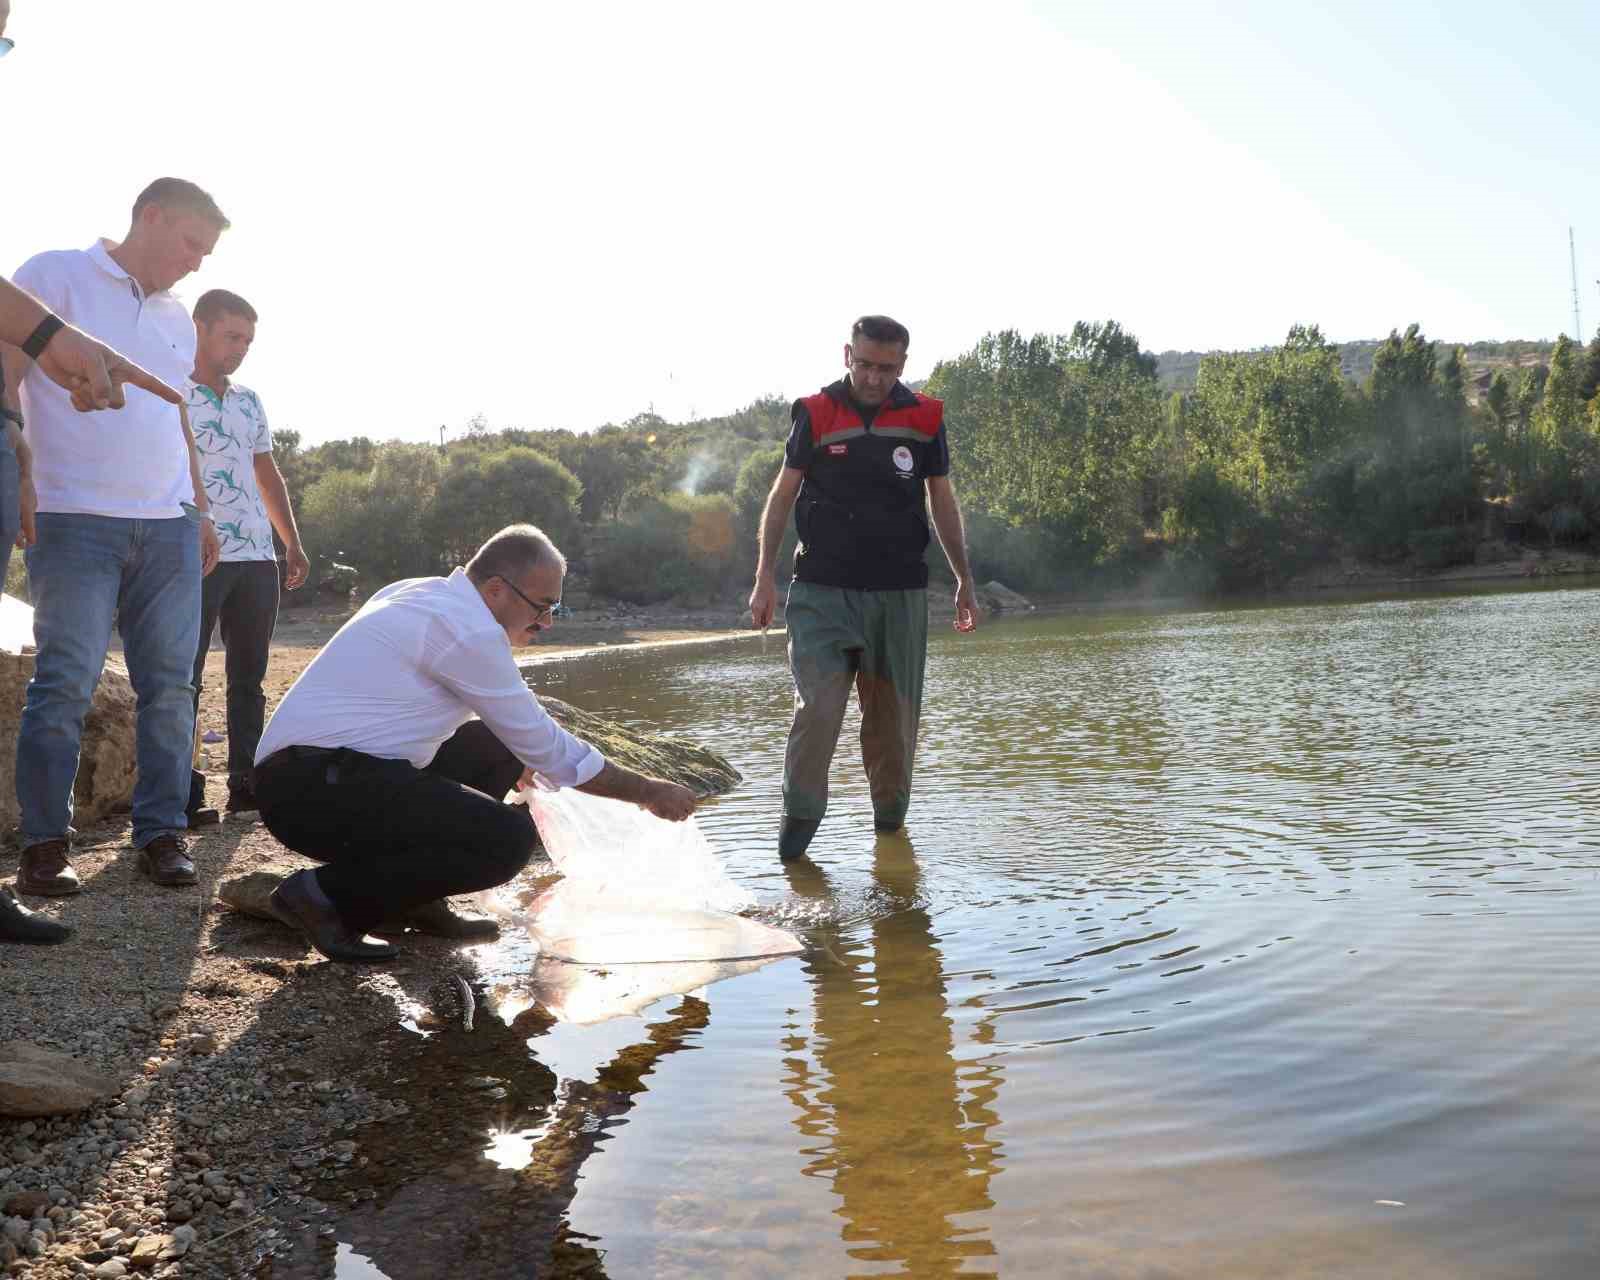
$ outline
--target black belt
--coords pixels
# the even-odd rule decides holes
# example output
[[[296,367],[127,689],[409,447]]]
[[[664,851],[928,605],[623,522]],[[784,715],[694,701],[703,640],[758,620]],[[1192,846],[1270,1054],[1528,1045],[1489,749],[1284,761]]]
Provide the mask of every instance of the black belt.
[[[345,748],[327,748],[293,745],[276,751],[261,761],[256,767],[259,770],[275,763],[282,763],[292,759],[314,761],[334,758],[340,756],[349,749]]]

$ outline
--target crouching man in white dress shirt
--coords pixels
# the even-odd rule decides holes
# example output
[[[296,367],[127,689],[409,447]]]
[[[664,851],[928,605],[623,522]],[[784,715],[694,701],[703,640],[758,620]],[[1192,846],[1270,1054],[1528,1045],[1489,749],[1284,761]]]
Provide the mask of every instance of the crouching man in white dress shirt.
[[[537,776],[549,783],[634,803],[667,820],[686,820],[697,803],[690,789],[618,766],[556,724],[523,682],[511,651],[551,624],[567,566],[558,549],[531,524],[503,528],[449,576],[398,581],[375,594],[326,645],[286,694],[262,734],[256,757],[256,796],[265,826],[286,846],[325,864],[289,877],[272,895],[272,911],[331,960],[385,960],[396,948],[363,934],[389,921],[451,936],[473,936],[475,923],[452,914],[442,899],[503,884],[524,869],[537,837],[525,808],[504,804],[505,793]]]

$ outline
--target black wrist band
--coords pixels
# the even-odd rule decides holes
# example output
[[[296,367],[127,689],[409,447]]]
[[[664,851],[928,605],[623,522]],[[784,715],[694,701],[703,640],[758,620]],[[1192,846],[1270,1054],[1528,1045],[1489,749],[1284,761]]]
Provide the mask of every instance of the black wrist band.
[[[57,315],[49,314],[39,323],[20,348],[23,353],[31,359],[37,360],[55,334],[66,325]]]
[[[14,423],[19,430],[23,430],[25,425],[23,415],[17,411],[0,405],[0,419],[6,420]]]

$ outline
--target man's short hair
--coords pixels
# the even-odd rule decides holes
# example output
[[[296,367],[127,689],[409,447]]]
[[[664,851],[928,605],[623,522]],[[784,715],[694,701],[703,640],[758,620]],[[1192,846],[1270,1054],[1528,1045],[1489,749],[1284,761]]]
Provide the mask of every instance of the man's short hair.
[[[136,223],[146,206],[154,205],[170,211],[180,211],[199,214],[215,224],[221,230],[226,231],[231,225],[212,196],[196,184],[179,178],[163,177],[154,181],[141,192],[134,203],[132,217]]]
[[[566,572],[566,559],[543,531],[530,524],[518,524],[506,527],[491,536],[480,548],[466,567],[467,576],[475,583],[481,584],[496,576],[514,580],[552,559]]]
[[[213,288],[200,296],[193,309],[193,318],[196,323],[209,325],[227,315],[241,316],[254,325],[258,319],[257,312],[246,300],[231,291]]]
[[[899,343],[904,349],[909,350],[909,332],[906,327],[888,316],[880,315],[867,315],[857,319],[852,326],[851,335],[851,342],[863,337],[871,341],[885,343]]]

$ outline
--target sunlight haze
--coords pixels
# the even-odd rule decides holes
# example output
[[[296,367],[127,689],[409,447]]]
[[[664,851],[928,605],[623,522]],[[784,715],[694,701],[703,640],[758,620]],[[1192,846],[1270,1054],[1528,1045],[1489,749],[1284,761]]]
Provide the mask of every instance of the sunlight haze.
[[[1414,320],[1439,339],[1549,338],[1572,325],[1566,227],[1576,226],[1585,330],[1600,324],[1600,180],[1588,160],[1599,18],[1574,6],[1345,6],[1318,13],[1262,4],[725,5],[328,3],[317,7],[15,0],[0,85],[15,176],[0,233],[0,265],[9,273],[34,253],[123,235],[134,195],[154,177],[172,173],[209,188],[234,223],[205,267],[178,288],[189,302],[212,286],[241,292],[260,312],[259,339],[238,378],[259,391],[275,428],[297,428],[308,443],[357,435],[425,441],[481,412],[492,426],[587,428],[652,409],[670,419],[730,412],[761,394],[804,395],[834,377],[852,316],[887,311],[911,327],[910,379],[998,328],[1065,332],[1076,320],[1117,319],[1150,350],[1254,347],[1280,341],[1292,322],[1318,323],[1335,340],[1379,337]]]

